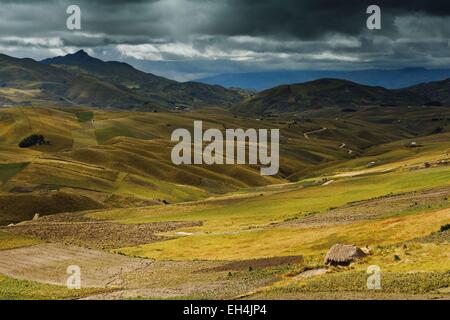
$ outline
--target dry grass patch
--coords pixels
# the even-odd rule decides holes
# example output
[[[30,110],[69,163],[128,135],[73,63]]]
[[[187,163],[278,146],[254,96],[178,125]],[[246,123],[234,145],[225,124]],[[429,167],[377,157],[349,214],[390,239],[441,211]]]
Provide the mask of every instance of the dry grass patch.
[[[40,243],[41,241],[35,238],[34,238],[27,236],[22,236],[2,231],[0,231],[0,250],[3,250],[17,248],[27,246],[29,246]]]
[[[295,255],[301,254],[306,255],[312,255],[323,254],[333,245],[337,243],[353,243],[361,247],[392,244],[427,235],[436,230],[436,226],[440,226],[450,220],[450,209],[373,221],[370,221],[334,226],[303,228],[270,228],[262,230],[251,230],[236,234],[222,235],[206,234],[189,236],[163,242],[134,247],[123,248],[118,251],[129,255],[162,259],[188,259],[233,260]]]

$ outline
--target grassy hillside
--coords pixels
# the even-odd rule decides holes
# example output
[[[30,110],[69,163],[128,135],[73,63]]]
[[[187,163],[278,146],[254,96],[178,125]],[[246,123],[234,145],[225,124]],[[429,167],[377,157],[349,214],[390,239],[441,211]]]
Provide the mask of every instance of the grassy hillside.
[[[19,86],[23,85],[32,86],[33,83],[56,84],[62,84],[66,81],[70,80],[71,74],[61,69],[50,67],[30,59],[18,59],[0,53],[0,79],[2,86]]]
[[[448,272],[449,233],[444,226],[450,223],[450,109],[442,107],[364,107],[348,113],[340,108],[309,110],[295,114],[259,117],[236,116],[224,109],[202,109],[189,112],[130,112],[74,107],[23,106],[0,109],[0,259],[0,296],[8,298],[53,298],[93,296],[103,298],[316,298],[446,298],[450,286]],[[260,175],[258,166],[240,165],[173,165],[170,159],[172,130],[179,128],[192,130],[194,120],[203,120],[203,128],[280,128],[280,170],[278,175],[270,177]],[[323,265],[324,254],[336,243],[356,244],[368,253],[366,258],[347,267],[329,269]],[[73,294],[63,289],[62,265],[81,264],[91,288]],[[383,290],[375,292],[366,290],[365,281],[367,266],[376,264],[382,269]],[[19,149],[18,143],[32,134],[41,134],[51,143]],[[26,272],[10,263],[15,259],[22,261]],[[116,273],[110,265],[120,263]],[[106,268],[111,275],[103,280]],[[119,283],[120,287],[101,283]],[[41,217],[32,220],[37,212]]]
[[[441,134],[416,139],[422,146],[413,150],[401,146],[400,142],[382,144],[369,149],[364,156],[316,172],[317,177],[283,185],[242,189],[238,192],[194,202],[142,208],[133,208],[91,212],[86,216],[99,220],[128,225],[166,221],[202,221],[202,225],[189,227],[163,233],[170,240],[114,249],[118,253],[136,257],[152,258],[160,261],[181,260],[188,264],[198,260],[225,261],[224,270],[230,270],[228,276],[250,273],[261,276],[257,268],[262,261],[280,261],[278,267],[263,269],[277,275],[275,280],[255,290],[247,291],[237,297],[271,299],[289,298],[300,299],[344,299],[397,299],[447,297],[450,280],[448,272],[449,233],[440,228],[450,222],[450,168],[450,136]],[[326,252],[336,243],[356,244],[369,254],[366,258],[348,267],[325,269],[322,262]],[[369,265],[381,266],[382,274],[382,290],[375,292],[366,289],[366,270]],[[283,265],[281,260],[303,254],[304,265]],[[378,162],[377,166],[369,168],[365,165],[370,161]],[[231,268],[242,264],[243,272]]]
[[[145,111],[207,107],[215,106],[228,107],[242,100],[243,96],[242,91],[226,89],[222,87],[190,82],[182,83],[142,72],[125,63],[113,62],[107,62],[91,57],[83,51],[74,54],[38,62],[31,59],[19,59],[4,55],[0,55],[0,103],[7,105],[20,105],[24,103],[38,105],[43,101],[57,105],[65,105],[84,104],[101,108],[111,107],[125,109],[139,109]]]
[[[418,106],[431,101],[439,101],[446,102],[448,97],[448,90],[445,89],[445,82],[441,82],[437,83],[433,86],[427,86],[427,90],[420,90],[420,85],[415,89],[407,89],[389,90],[382,87],[375,87],[358,84],[350,81],[335,79],[321,79],[299,84],[284,85],[263,91],[253,97],[248,99],[232,108],[233,112],[244,114],[256,114],[261,116],[270,114],[274,114],[294,112],[300,112],[309,109],[336,107],[347,109],[355,107],[375,105],[396,106]]]
[[[448,119],[443,112],[439,120],[433,119],[434,109],[411,109],[408,123],[398,123],[399,114],[392,108],[383,113],[370,108],[353,113],[342,113],[339,109],[331,110],[336,116],[324,118],[320,111],[316,114],[307,113],[296,118],[288,117],[274,117],[263,120],[246,117],[237,117],[219,108],[212,112],[206,110],[184,113],[143,113],[116,112],[82,108],[17,107],[0,110],[1,149],[0,162],[1,201],[3,205],[2,213],[5,222],[18,221],[31,218],[35,213],[50,214],[60,212],[131,206],[135,203],[141,206],[201,199],[215,194],[236,191],[243,188],[258,187],[295,181],[329,172],[333,168],[362,168],[375,159],[378,151],[386,154],[378,159],[380,166],[392,158],[417,157],[417,152],[423,153],[431,147],[431,142],[425,142],[423,148],[405,148],[418,133],[428,134],[439,126],[447,130]],[[171,148],[175,145],[169,139],[173,130],[180,127],[193,131],[193,121],[202,119],[204,128],[281,128],[280,170],[278,175],[268,178],[260,175],[258,166],[240,165],[225,165],[175,166],[170,159]],[[19,142],[31,134],[42,134],[51,144],[22,148],[18,147]],[[369,149],[390,141],[384,148],[391,147],[392,151]],[[19,200],[27,197],[28,201],[18,204]]]
[[[235,90],[226,89],[222,87],[192,82],[181,83],[151,74],[140,71],[127,64],[113,61],[105,62],[99,59],[89,56],[86,52],[81,50],[76,53],[48,59],[42,61],[43,64],[57,66],[61,69],[83,76],[81,81],[86,82],[86,74],[95,77],[97,81],[87,81],[91,85],[96,85],[96,82],[103,82],[103,86],[108,85],[120,90],[113,96],[109,96],[107,90],[104,97],[97,94],[90,94],[90,90],[81,90],[89,99],[76,99],[77,102],[92,104],[96,106],[108,105],[124,108],[128,106],[139,106],[141,110],[160,108],[171,109],[188,107],[193,108],[216,106],[228,107],[242,100],[242,94]]]

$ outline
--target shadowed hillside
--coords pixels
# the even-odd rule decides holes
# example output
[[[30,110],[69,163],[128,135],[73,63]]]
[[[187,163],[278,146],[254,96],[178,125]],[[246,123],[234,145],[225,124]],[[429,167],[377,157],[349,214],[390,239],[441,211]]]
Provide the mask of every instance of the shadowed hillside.
[[[209,106],[222,106],[226,107],[238,102],[242,99],[241,94],[233,90],[229,90],[217,85],[207,85],[200,83],[191,82],[181,83],[151,74],[140,71],[125,63],[112,61],[106,62],[88,55],[85,51],[81,50],[76,53],[60,57],[50,58],[42,61],[43,64],[59,66],[76,73],[87,73],[108,82],[130,90],[142,100],[155,107],[162,107],[172,109],[176,107],[189,107],[193,108]],[[120,101],[117,101],[117,105],[121,105]]]
[[[38,99],[61,104],[84,104],[103,108],[108,107],[127,109],[136,109],[148,111],[158,110],[195,108],[216,106],[227,107],[239,102],[243,99],[242,91],[226,89],[220,86],[197,83],[181,83],[139,71],[124,63],[114,62],[105,62],[91,57],[82,50],[74,54],[38,62],[31,59],[19,59],[0,54],[0,87],[3,91],[7,88],[21,90],[37,90],[27,102]],[[10,105],[19,104],[17,96],[11,97],[0,92],[0,97],[5,103]]]
[[[417,85],[409,88],[409,91],[417,93],[429,97],[429,99],[436,103],[440,103],[444,105],[450,105],[450,78],[445,80],[441,81],[430,82]]]
[[[362,106],[378,105],[393,106],[419,106],[436,100],[446,102],[450,94],[447,89],[446,82],[439,82],[432,85],[420,86],[407,89],[390,90],[380,87],[375,87],[367,86],[344,80],[336,79],[321,79],[314,81],[291,85],[285,85],[264,91],[245,101],[231,109],[235,112],[245,114],[254,114],[263,115],[269,113],[278,114],[276,113],[296,112],[314,108],[320,108],[333,107],[348,108]]]

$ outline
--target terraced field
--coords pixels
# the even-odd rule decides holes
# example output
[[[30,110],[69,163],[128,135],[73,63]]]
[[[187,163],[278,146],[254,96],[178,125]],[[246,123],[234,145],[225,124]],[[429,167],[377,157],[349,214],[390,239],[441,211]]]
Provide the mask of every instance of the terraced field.
[[[445,226],[450,223],[450,134],[446,129],[438,134],[431,134],[435,126],[447,127],[447,111],[443,107],[441,120],[433,120],[436,109],[410,108],[406,117],[391,108],[364,108],[353,114],[343,114],[336,110],[306,112],[302,115],[263,119],[235,116],[223,110],[176,113],[133,113],[77,108],[33,107],[0,108],[0,298],[43,298],[121,299],[126,298],[238,298],[301,299],[340,298],[401,299],[418,298],[449,299],[450,290],[450,255],[449,232]],[[281,128],[280,173],[272,177],[260,176],[258,166],[174,166],[170,160],[170,135],[173,129],[183,127],[192,130],[193,121],[203,119],[204,127],[231,128]],[[325,267],[322,262],[326,252],[336,243],[355,244],[367,252],[367,257],[347,267]],[[80,265],[82,272],[82,291],[65,290],[66,267],[72,264]],[[375,291],[366,288],[367,268],[377,264],[382,270],[382,289]],[[43,134],[51,144],[22,148],[16,145],[31,133]]]

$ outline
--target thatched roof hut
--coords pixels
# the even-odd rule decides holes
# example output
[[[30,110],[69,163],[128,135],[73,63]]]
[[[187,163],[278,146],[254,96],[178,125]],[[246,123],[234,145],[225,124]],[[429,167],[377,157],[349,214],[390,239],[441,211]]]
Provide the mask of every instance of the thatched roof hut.
[[[338,266],[348,266],[352,262],[358,259],[365,257],[366,255],[362,250],[354,245],[335,244],[329,251],[325,257],[324,262],[325,265]]]

